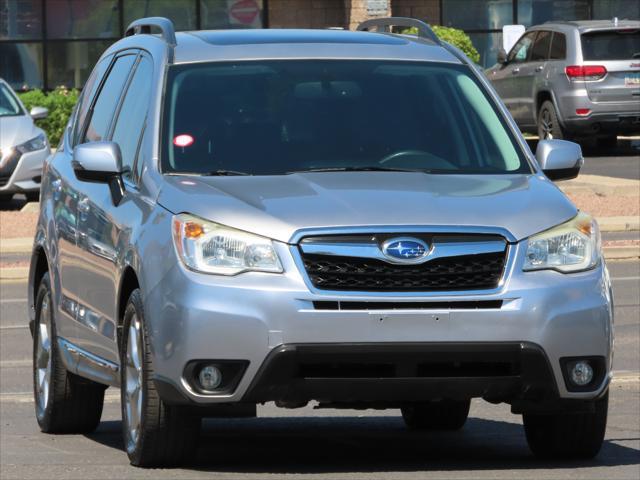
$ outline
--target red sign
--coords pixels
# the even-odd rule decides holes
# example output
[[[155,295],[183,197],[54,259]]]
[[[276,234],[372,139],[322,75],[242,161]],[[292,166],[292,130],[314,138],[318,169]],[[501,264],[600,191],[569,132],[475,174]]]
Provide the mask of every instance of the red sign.
[[[230,16],[234,19],[243,24],[252,24],[256,18],[260,13],[260,9],[258,5],[255,0],[239,0],[234,4],[230,7],[229,12]]]

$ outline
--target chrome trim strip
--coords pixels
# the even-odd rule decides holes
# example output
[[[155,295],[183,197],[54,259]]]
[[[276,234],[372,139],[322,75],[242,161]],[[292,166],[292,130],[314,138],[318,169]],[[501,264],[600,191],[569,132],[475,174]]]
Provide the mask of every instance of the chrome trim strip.
[[[397,261],[385,255],[376,243],[343,243],[339,242],[333,243],[326,242],[318,243],[300,243],[300,249],[307,254],[311,254],[346,257],[367,258],[385,261],[387,263],[403,265],[408,264],[421,264],[439,258],[504,252],[507,245],[505,241],[496,240],[494,241],[462,242],[451,242],[433,243],[429,252],[423,257],[410,262],[404,261]]]
[[[349,234],[377,234],[388,233],[401,235],[406,233],[413,234],[419,233],[454,234],[477,234],[498,235],[504,237],[508,243],[514,243],[518,240],[506,229],[499,227],[448,225],[450,226],[436,225],[431,226],[421,225],[390,225],[370,226],[333,227],[327,228],[311,228],[301,229],[295,232],[288,243],[293,244],[299,243],[304,237],[313,236]]]
[[[89,352],[62,337],[58,337],[57,342],[68,369],[79,375],[104,384],[115,386],[119,386],[119,365]]]

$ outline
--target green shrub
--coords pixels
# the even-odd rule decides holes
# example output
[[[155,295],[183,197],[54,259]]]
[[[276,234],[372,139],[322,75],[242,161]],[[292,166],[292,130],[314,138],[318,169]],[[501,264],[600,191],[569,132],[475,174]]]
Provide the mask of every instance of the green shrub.
[[[469,36],[464,31],[450,27],[438,26],[432,26],[432,28],[438,37],[442,40],[449,43],[463,51],[473,62],[478,63],[480,60],[480,56],[473,44]],[[417,34],[418,32],[417,28],[413,27],[404,30],[403,33],[408,34]]]
[[[50,143],[53,147],[57,146],[62,135],[65,127],[79,96],[79,90],[69,90],[63,87],[58,87],[57,89],[46,94],[40,90],[33,90],[23,93],[19,93],[19,96],[28,111],[35,106],[46,107],[49,111],[48,118],[36,121],[37,125],[45,131],[48,137]]]

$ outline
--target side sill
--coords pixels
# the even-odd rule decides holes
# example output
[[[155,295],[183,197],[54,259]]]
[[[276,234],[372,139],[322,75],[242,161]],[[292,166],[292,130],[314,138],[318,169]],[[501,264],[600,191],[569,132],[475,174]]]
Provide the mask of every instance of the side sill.
[[[59,336],[57,340],[59,350],[64,363],[67,370],[80,376],[108,386],[120,387],[119,367],[118,365],[83,349]]]

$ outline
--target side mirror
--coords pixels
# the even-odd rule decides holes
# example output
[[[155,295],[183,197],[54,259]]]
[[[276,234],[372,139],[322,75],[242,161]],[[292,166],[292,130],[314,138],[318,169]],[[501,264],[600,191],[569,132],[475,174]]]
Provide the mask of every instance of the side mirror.
[[[497,62],[500,64],[506,64],[507,62],[507,54],[505,50],[501,47],[498,51],[497,56]]]
[[[577,177],[584,162],[580,145],[568,141],[552,139],[554,140],[539,140],[536,150],[536,158],[541,168],[547,177],[551,180],[569,180]]]
[[[47,118],[49,113],[48,109],[43,107],[35,106],[37,107],[33,107],[30,111],[30,115],[34,120],[43,119]]]
[[[110,188],[114,205],[118,206],[124,195],[124,184],[122,180],[122,175],[125,171],[122,166],[121,152],[117,143],[104,141],[105,142],[95,142],[78,145],[74,148],[72,165],[77,178],[82,181],[101,183],[108,183]]]

